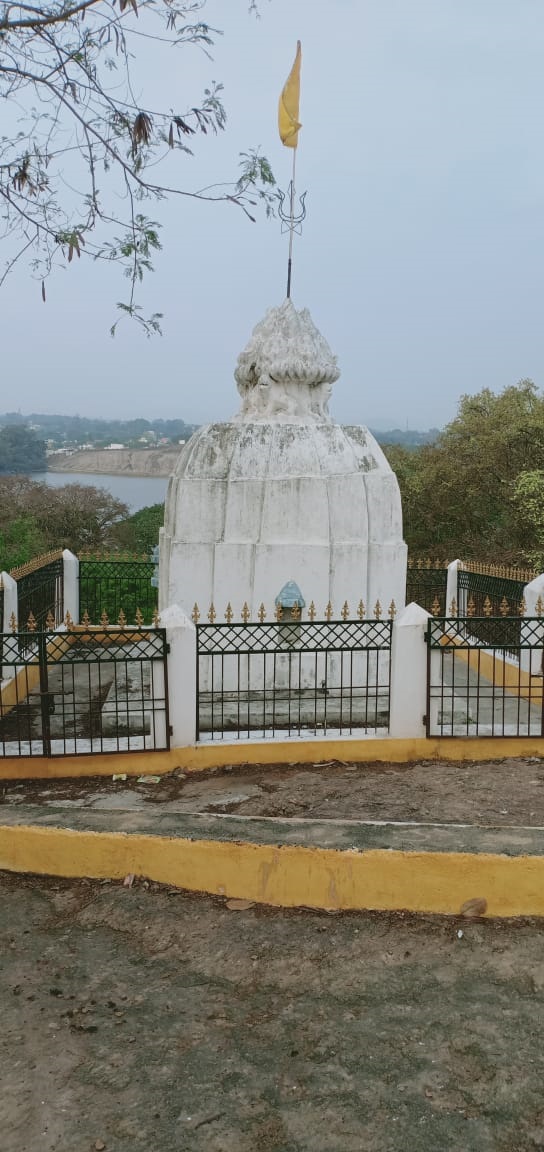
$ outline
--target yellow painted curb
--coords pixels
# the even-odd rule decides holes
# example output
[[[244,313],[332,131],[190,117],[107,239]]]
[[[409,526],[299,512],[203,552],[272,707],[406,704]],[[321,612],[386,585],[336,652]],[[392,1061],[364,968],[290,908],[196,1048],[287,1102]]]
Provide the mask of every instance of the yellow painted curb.
[[[466,900],[483,896],[487,901],[488,915],[496,917],[544,916],[544,857],[532,856],[509,857],[495,854],[416,852],[376,849],[366,851],[322,849],[288,845],[282,846],[162,837],[143,834],[103,833],[22,826],[0,826],[0,869],[60,876],[120,879],[130,873],[195,892],[239,898],[282,907],[308,907],[344,910],[395,910],[456,915]]]
[[[478,676],[482,677],[497,688],[502,688],[505,693],[528,700],[535,705],[541,705],[543,698],[543,680],[536,677],[505,661],[494,652],[479,648],[462,647],[463,641],[455,636],[446,635],[441,638],[441,645],[446,648],[454,645],[456,658],[460,659],[474,672],[476,667]]]
[[[225,766],[261,766],[283,764],[310,764],[334,760],[355,763],[409,763],[424,759],[432,761],[491,761],[507,758],[544,757],[544,737],[487,737],[438,737],[429,739],[395,739],[324,738],[305,740],[206,743],[167,751],[79,755],[52,757],[0,757],[0,779],[45,779],[108,776],[119,773],[135,776],[146,774],[166,774],[178,768],[186,772],[200,772],[219,769]]]

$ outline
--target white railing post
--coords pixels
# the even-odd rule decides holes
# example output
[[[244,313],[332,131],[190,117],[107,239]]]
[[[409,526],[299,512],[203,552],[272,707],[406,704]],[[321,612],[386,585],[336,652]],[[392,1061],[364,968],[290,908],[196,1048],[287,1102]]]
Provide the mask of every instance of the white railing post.
[[[196,722],[197,688],[196,665],[197,656],[196,629],[192,622],[178,605],[172,605],[160,613],[160,626],[165,628],[169,651],[167,659],[168,663],[168,683],[169,719],[171,730],[170,744],[172,748],[193,745],[196,741]]]
[[[458,581],[458,572],[462,565],[461,560],[457,559],[447,565],[447,582],[446,593],[445,616],[448,617],[451,613],[451,605],[454,600],[457,607],[457,614],[462,616],[466,614],[466,604],[460,604],[460,597]],[[463,600],[467,598],[463,596]]]
[[[71,618],[74,623],[79,623],[79,559],[69,549],[63,549],[63,616],[65,619],[68,612]]]
[[[2,631],[5,633],[12,633],[12,619],[15,618],[15,628],[17,631],[18,623],[18,605],[17,582],[5,571],[0,573],[0,577],[3,587],[3,608]],[[4,664],[0,671],[0,680],[11,680],[17,675],[17,667],[12,664]]]
[[[415,603],[411,603],[396,616],[392,631],[390,709],[390,737],[411,738],[426,737],[425,719],[427,692],[427,647],[425,643],[425,636],[430,613]]]
[[[4,590],[3,601],[3,612],[2,631],[6,633],[12,631],[12,617],[15,617],[16,631],[18,627],[18,605],[17,582],[8,573],[4,571],[0,575]]]
[[[521,628],[521,643],[529,643],[533,644],[537,641],[541,641],[543,646],[520,649],[520,670],[532,675],[540,675],[542,671],[544,643],[544,617],[542,621],[542,629],[535,629],[535,625],[524,625],[522,617]],[[525,603],[525,617],[537,617],[537,601],[541,598],[540,609],[544,600],[544,573],[534,579],[524,587],[523,596]]]

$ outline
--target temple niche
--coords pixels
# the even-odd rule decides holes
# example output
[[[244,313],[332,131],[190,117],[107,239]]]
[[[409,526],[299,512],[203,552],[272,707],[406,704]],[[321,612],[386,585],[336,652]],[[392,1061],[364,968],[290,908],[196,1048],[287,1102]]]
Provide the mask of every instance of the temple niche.
[[[234,374],[241,399],[240,411],[231,421],[206,425],[198,430],[183,448],[169,483],[160,542],[159,609],[177,604],[190,614],[196,602],[204,613],[213,602],[220,615],[230,601],[237,615],[245,601],[254,619],[262,602],[270,615],[280,592],[291,581],[296,583],[307,605],[314,600],[319,618],[330,601],[336,616],[347,600],[353,614],[361,599],[371,612],[378,598],[385,609],[393,599],[398,607],[405,605],[406,549],[402,536],[401,500],[397,480],[376,440],[364,426],[339,426],[328,412],[332,387],[340,375],[337,360],[306,309],[298,311],[288,299],[281,306],[269,309],[238,359]]]

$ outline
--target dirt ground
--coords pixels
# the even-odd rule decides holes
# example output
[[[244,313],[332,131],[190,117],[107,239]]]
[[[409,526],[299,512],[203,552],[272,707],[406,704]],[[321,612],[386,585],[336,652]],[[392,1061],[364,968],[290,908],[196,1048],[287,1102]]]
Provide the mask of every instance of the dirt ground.
[[[330,763],[325,765],[233,768],[212,774],[186,775],[178,771],[160,779],[151,777],[121,781],[104,779],[6,783],[3,787],[3,800],[7,803],[72,804],[104,808],[131,808],[159,804],[172,811],[232,812],[245,815],[466,823],[495,826],[544,826],[544,759],[505,759],[492,763],[421,762],[407,765]]]
[[[529,1152],[544,1147],[543,1073],[544,923],[528,921],[463,921],[398,915],[289,912],[253,907],[231,910],[222,902],[138,882],[132,886],[24,878],[0,874],[3,931],[0,936],[0,1070],[0,1146],[3,1152],[229,1152]]]

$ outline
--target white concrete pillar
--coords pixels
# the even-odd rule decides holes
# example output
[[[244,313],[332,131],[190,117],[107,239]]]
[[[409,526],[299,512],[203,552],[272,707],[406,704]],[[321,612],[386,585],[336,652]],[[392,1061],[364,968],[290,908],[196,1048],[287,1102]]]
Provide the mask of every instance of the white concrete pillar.
[[[163,660],[151,660],[151,690],[153,705],[150,715],[149,732],[145,736],[145,747],[150,749],[167,747],[166,715],[165,670]],[[164,711],[161,706],[164,700]]]
[[[537,643],[537,647],[520,649],[520,669],[532,675],[538,675],[542,672],[544,641],[544,617],[541,625],[535,625],[534,620],[530,625],[521,623],[521,643],[529,643],[533,645]],[[525,601],[525,617],[537,617],[537,602],[540,596],[544,603],[544,574],[541,574],[525,586],[523,592],[523,597]]]
[[[17,582],[5,571],[0,574],[4,590],[3,595],[3,610],[2,631],[7,634],[12,632],[11,618],[13,613],[17,626],[18,611]],[[16,664],[5,663],[0,660],[1,667],[0,672],[0,679],[6,680],[10,680],[14,678],[18,672],[18,668]],[[8,644],[13,658],[13,649],[8,640]]]
[[[196,662],[197,658],[196,629],[192,622],[178,605],[172,605],[160,613],[160,626],[166,628],[167,639],[170,649],[168,656],[168,681],[169,715],[171,730],[171,747],[184,747],[196,743],[196,721],[197,693]]]
[[[79,560],[69,549],[63,549],[63,570],[64,617],[65,619],[67,611],[74,623],[79,623]]]
[[[4,571],[0,575],[4,590],[3,599],[3,615],[2,628],[3,632],[7,633],[12,631],[11,620],[13,614],[18,628],[18,606],[17,583],[8,573]]]
[[[446,601],[445,608],[445,616],[448,617],[451,613],[451,604],[454,599],[457,606],[457,614],[462,616],[466,614],[466,604],[460,604],[460,599],[458,583],[458,570],[462,565],[461,560],[457,559],[448,564],[447,573]]]
[[[430,614],[413,601],[397,615],[394,621],[392,632],[390,707],[390,736],[395,737],[426,737],[425,718],[427,695],[427,649],[425,637]]]

